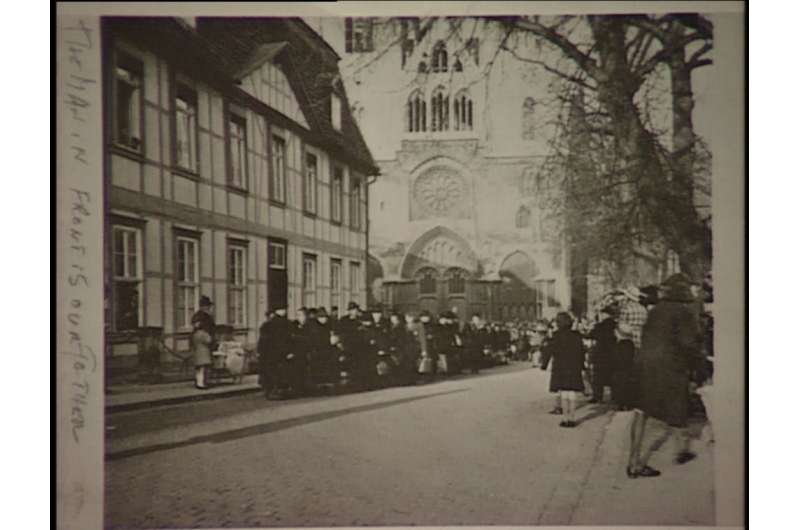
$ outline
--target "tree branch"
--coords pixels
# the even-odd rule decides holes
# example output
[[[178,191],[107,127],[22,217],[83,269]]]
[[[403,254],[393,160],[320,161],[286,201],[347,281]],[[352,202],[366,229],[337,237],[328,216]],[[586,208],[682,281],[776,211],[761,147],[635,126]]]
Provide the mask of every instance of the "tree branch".
[[[694,52],[687,61],[687,65],[690,69],[705,65],[706,64],[711,64],[711,59],[701,59],[702,56],[713,48],[713,44],[709,41],[706,41],[702,47]],[[699,63],[704,62],[704,65]]]
[[[504,50],[509,52],[514,58],[523,62],[540,66],[548,72],[568,81],[579,85],[590,90],[596,90],[596,87],[591,85],[577,75],[565,73],[547,64],[543,61],[535,59],[523,57],[517,53],[514,49],[505,46]]]
[[[595,60],[578,49],[578,47],[562,35],[554,30],[538,22],[525,19],[515,19],[514,26],[521,30],[528,31],[545,39],[560,49],[593,79],[597,78],[599,72],[599,68]]]

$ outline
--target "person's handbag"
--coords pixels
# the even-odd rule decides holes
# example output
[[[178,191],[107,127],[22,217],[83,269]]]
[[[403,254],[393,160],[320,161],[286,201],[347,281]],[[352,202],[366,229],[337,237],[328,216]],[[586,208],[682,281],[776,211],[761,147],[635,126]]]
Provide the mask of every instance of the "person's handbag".
[[[425,356],[420,359],[419,365],[418,372],[422,374],[429,374],[433,373],[433,360],[429,357]]]
[[[443,373],[447,373],[448,371],[448,357],[445,355],[439,355],[437,362],[437,368],[438,372]]]

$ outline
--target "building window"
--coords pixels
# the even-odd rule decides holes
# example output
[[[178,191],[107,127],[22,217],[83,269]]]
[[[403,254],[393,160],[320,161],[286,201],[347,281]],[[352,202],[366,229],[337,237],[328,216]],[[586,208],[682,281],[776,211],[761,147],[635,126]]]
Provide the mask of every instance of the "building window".
[[[342,102],[341,98],[335,94],[331,94],[331,122],[334,129],[341,132],[342,123],[341,125]]]
[[[179,167],[193,172],[197,172],[197,92],[183,85],[178,85],[175,100],[175,163]]]
[[[362,224],[361,219],[362,215],[361,206],[361,189],[362,187],[360,179],[355,177],[351,177],[351,186],[349,210],[351,228],[358,230],[360,229]]]
[[[465,47],[469,55],[473,60],[476,66],[479,65],[479,39],[474,37],[468,39]]]
[[[419,42],[421,30],[420,25],[420,20],[417,16],[413,18],[401,18],[401,33],[402,37],[401,54],[401,59],[402,67],[405,67],[408,60],[413,53],[417,42]]]
[[[436,294],[437,290],[437,275],[435,270],[431,269],[424,269],[419,276],[419,291],[420,295]]]
[[[303,294],[303,305],[308,308],[316,307],[316,290],[317,286],[316,277],[316,256],[308,254],[303,254],[302,292]]]
[[[665,278],[680,272],[680,263],[679,256],[676,252],[672,250],[668,250],[666,256]]]
[[[113,288],[113,322],[115,331],[122,331],[135,330],[140,326],[142,311],[142,297],[141,230],[125,226],[112,226],[113,266],[112,276]]]
[[[268,246],[268,265],[270,269],[286,270],[286,246],[285,244],[269,241]]]
[[[351,293],[355,295],[359,294],[362,288],[362,281],[361,264],[358,262],[351,262],[349,270],[350,272],[350,285]]]
[[[459,130],[466,131],[473,129],[473,103],[467,90],[462,90],[455,96],[453,104],[454,108],[454,130],[459,131]]]
[[[342,295],[342,264],[341,260],[335,259],[331,259],[330,268],[330,278],[331,296],[330,305],[332,306],[341,307]]]
[[[442,41],[438,41],[434,47],[432,57],[432,72],[447,72],[448,68],[448,57],[445,43]]]
[[[185,329],[191,327],[191,318],[198,309],[199,291],[199,279],[198,240],[184,237],[177,237],[177,295],[176,299],[177,313],[176,325],[178,329]]]
[[[303,184],[303,208],[308,213],[316,213],[317,179],[317,157],[310,153],[306,153],[306,160]]]
[[[444,87],[440,86],[435,89],[431,97],[432,121],[431,131],[447,131],[449,122],[448,110],[449,108],[449,97],[446,93]]]
[[[530,227],[531,221],[531,212],[529,208],[525,206],[521,206],[518,210],[516,215],[515,224],[516,228],[526,228]]]
[[[345,48],[347,53],[358,52],[369,52],[373,51],[373,22],[371,18],[357,18],[347,17],[345,21]]]
[[[247,189],[247,159],[246,120],[242,117],[231,113],[229,120],[229,146],[230,174],[229,181],[232,186],[243,190]]]
[[[535,138],[535,102],[533,98],[529,97],[524,100],[521,118],[522,120],[522,139],[527,140],[531,140]]]
[[[464,294],[466,291],[466,283],[465,274],[463,270],[458,269],[454,269],[449,272],[448,283],[448,292],[451,294]]]
[[[453,71],[456,72],[463,72],[463,66],[460,60],[460,58],[456,57],[456,58],[453,65]]]
[[[541,192],[542,182],[542,176],[538,175],[535,167],[529,167],[525,169],[520,178],[520,194],[525,197],[532,196]]]
[[[272,170],[270,175],[269,190],[269,195],[272,200],[282,203],[286,203],[286,143],[284,139],[273,134],[271,141],[272,153]]]
[[[415,46],[415,40],[408,38],[404,38],[401,47],[401,66],[404,68],[408,60],[413,54]]]
[[[343,171],[341,167],[334,165],[332,170],[331,193],[331,219],[333,222],[340,223],[342,222],[342,218],[344,178]]]
[[[426,102],[423,94],[421,90],[417,89],[410,96],[407,103],[407,119],[408,117],[407,130],[410,132],[422,132],[426,131]]]
[[[142,151],[142,123],[143,93],[142,88],[143,84],[143,65],[141,61],[126,54],[118,51],[116,57],[114,108],[114,140],[117,144],[136,151]]]
[[[235,326],[242,327],[246,326],[246,257],[246,248],[242,246],[229,246],[228,254],[228,324]]]

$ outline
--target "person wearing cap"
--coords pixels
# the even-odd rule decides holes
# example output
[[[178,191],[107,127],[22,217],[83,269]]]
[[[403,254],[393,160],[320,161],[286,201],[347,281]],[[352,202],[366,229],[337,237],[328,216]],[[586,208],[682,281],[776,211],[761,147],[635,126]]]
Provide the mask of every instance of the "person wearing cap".
[[[454,341],[452,330],[449,317],[449,311],[445,311],[440,314],[437,323],[434,327],[434,342],[436,346],[436,350],[433,356],[437,373],[446,374],[450,373],[452,368],[450,365],[453,357]]]
[[[315,311],[315,318],[308,323],[309,340],[309,364],[310,378],[315,385],[333,383],[336,379],[336,360],[338,353],[331,343],[331,334],[332,330],[327,311],[323,306]]]
[[[296,320],[292,323],[291,334],[291,347],[289,355],[287,357],[288,363],[289,393],[293,396],[300,396],[304,394],[307,388],[309,356],[311,353],[311,334],[309,330],[310,326],[309,309],[305,307],[300,307],[296,312]]]
[[[214,305],[208,296],[202,295],[199,302],[199,310],[192,316],[191,321],[192,328],[191,343],[194,356],[195,366],[195,386],[199,389],[207,389],[208,368],[212,363],[211,353],[214,349],[215,343],[215,324],[211,308]]]
[[[363,347],[362,343],[361,322],[359,311],[359,307],[356,302],[350,301],[347,307],[347,314],[340,318],[336,325],[336,330],[339,337],[342,350],[347,358],[350,370],[352,384],[358,384],[357,375],[360,365],[359,360],[361,356],[360,354]]]
[[[373,318],[370,312],[366,312],[361,315],[360,322],[360,327],[358,330],[358,341],[353,356],[356,385],[362,389],[371,390],[376,388],[378,383],[376,366],[378,361],[378,352],[381,348],[380,333],[376,331]]]
[[[405,325],[409,338],[408,355],[410,364],[412,362],[411,370],[414,372],[409,376],[412,381],[416,381],[420,362],[424,353],[427,351],[427,346],[426,335],[424,327],[414,312],[410,311],[404,314]]]
[[[614,368],[613,364],[617,341],[615,331],[617,326],[611,307],[607,306],[600,310],[601,321],[595,325],[589,333],[589,337],[594,343],[591,350],[592,374],[592,398],[588,401],[592,403],[598,403],[603,401],[605,386],[611,386]]]
[[[274,308],[274,316],[263,324],[260,329],[257,349],[259,356],[259,365],[262,385],[265,395],[268,399],[277,398],[283,398],[289,387],[288,366],[288,358],[290,354],[292,341],[292,325],[287,316],[287,310],[285,306]]]
[[[424,341],[425,345],[421,353],[421,358],[430,359],[431,371],[423,374],[426,380],[430,381],[436,378],[437,370],[437,362],[438,356],[437,352],[438,346],[436,343],[436,325],[433,321],[431,313],[427,310],[423,310],[420,314],[420,321],[421,329],[424,334]]]
[[[413,362],[409,363],[412,337],[406,327],[400,313],[392,311],[389,316],[389,326],[386,336],[386,340],[393,370],[393,374],[392,378],[395,383],[402,384],[408,383],[409,376],[413,367]]]
[[[371,316],[373,320],[373,327],[381,331],[381,332],[385,332],[388,328],[388,323],[384,318],[383,308],[376,306],[372,306],[368,312]]]
[[[485,322],[479,313],[474,313],[471,318],[470,322],[465,329],[465,367],[469,369],[472,374],[478,374],[485,356],[491,355],[491,339],[490,334]]]
[[[635,357],[641,346],[641,336],[643,327],[647,318],[647,310],[641,303],[642,295],[637,287],[632,286],[622,291],[622,299],[620,303],[615,333],[618,340],[615,353],[614,372],[614,381],[612,385],[612,399],[620,410],[630,410],[633,404],[634,374],[633,370]]]
[[[641,348],[636,360],[639,383],[637,390],[636,408],[631,426],[631,442],[627,472],[630,478],[659,476],[660,472],[647,465],[652,449],[642,454],[642,445],[647,418],[655,418],[665,423],[668,427],[667,435],[676,435],[677,451],[675,462],[679,465],[694,459],[696,455],[690,450],[690,439],[687,430],[689,407],[689,387],[692,372],[702,370],[703,360],[696,300],[691,291],[691,282],[685,274],[679,273],[671,276],[662,284],[663,292],[661,298],[649,314],[642,331]]]

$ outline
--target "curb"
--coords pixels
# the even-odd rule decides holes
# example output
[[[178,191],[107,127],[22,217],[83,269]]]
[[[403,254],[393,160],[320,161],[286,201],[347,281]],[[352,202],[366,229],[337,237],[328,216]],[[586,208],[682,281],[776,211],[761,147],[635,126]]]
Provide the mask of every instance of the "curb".
[[[154,407],[184,403],[196,401],[203,401],[221,398],[231,397],[251,393],[260,392],[261,388],[258,385],[241,388],[237,388],[218,392],[197,394],[150,400],[146,400],[128,403],[123,403],[105,406],[105,413],[111,413],[122,412],[145,409]]]

